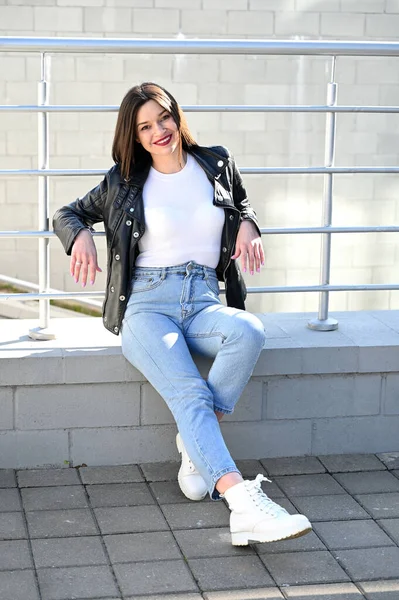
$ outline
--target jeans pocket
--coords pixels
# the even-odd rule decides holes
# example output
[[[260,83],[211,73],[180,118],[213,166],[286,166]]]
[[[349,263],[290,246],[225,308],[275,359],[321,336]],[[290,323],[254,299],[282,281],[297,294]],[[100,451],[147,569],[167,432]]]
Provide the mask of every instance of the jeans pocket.
[[[135,275],[132,277],[131,294],[148,291],[153,289],[159,286],[163,281],[161,276],[139,275]]]
[[[206,283],[209,288],[215,295],[219,296],[220,292],[218,278],[214,275],[208,275],[205,279]]]

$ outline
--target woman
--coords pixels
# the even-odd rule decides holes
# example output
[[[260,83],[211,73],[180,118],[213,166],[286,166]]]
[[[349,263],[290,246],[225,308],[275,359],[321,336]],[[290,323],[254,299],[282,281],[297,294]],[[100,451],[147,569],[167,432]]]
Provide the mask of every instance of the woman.
[[[245,287],[235,260],[239,258],[244,271],[258,271],[265,260],[255,213],[249,205],[239,172],[229,152],[224,147],[200,148],[192,137],[181,109],[171,94],[155,83],[143,83],[128,91],[119,110],[112,152],[115,163],[99,185],[83,197],[57,211],[54,217],[54,228],[71,260],[71,275],[85,287],[88,277],[92,284],[99,269],[95,246],[90,231],[93,224],[104,220],[108,253],[108,273],[103,321],[106,328],[116,334],[122,333],[122,351],[128,361],[139,369],[166,401],[177,423],[177,447],[182,459],[178,480],[182,492],[192,500],[202,500],[208,492],[213,500],[226,499],[231,511],[231,532],[233,545],[247,545],[249,541],[264,542],[300,536],[312,529],[304,515],[290,515],[266,496],[261,489],[262,474],[253,481],[244,481],[223,440],[219,424],[224,415],[232,412],[250,377],[264,344],[265,334],[261,320],[244,310]],[[202,378],[191,356],[191,351],[214,358],[207,381]],[[228,307],[224,306],[219,299],[219,280],[224,281]]]

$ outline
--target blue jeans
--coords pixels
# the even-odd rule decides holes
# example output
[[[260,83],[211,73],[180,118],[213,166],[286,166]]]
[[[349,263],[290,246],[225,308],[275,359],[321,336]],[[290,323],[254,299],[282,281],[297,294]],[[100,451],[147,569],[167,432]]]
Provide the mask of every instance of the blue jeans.
[[[142,373],[164,399],[172,413],[189,456],[207,484],[210,496],[215,500],[220,498],[215,486],[222,476],[230,472],[239,472],[224,442],[214,410],[230,415],[248,382],[265,342],[265,332],[262,322],[254,315],[245,311],[224,306],[219,299],[219,286],[215,270],[192,261],[178,266],[153,268],[139,267],[134,269],[131,291],[122,326],[122,351],[127,360]],[[191,351],[214,359],[206,381],[201,376],[191,356]]]

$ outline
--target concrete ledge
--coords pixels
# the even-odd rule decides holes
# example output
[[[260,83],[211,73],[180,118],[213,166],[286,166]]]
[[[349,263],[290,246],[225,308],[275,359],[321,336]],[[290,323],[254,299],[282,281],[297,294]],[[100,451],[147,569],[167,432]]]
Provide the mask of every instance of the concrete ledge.
[[[110,465],[178,459],[174,441],[176,429],[173,418],[164,402],[142,375],[127,362],[121,353],[120,339],[103,329],[100,318],[80,318],[74,319],[54,319],[51,324],[57,336],[56,341],[40,342],[30,340],[26,332],[38,322],[23,320],[0,320],[0,468],[18,468],[51,465]],[[371,453],[395,451],[397,447],[399,424],[399,311],[334,313],[340,324],[336,332],[313,332],[306,327],[310,314],[278,314],[260,315],[268,333],[268,340],[248,385],[233,415],[227,417],[222,426],[225,437],[234,457],[238,459],[360,452]],[[195,357],[201,372],[205,377],[211,361]]]

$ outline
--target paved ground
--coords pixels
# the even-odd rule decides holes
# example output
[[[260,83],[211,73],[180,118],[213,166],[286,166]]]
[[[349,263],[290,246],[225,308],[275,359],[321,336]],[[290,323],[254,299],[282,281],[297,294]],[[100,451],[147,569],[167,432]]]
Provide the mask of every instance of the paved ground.
[[[70,600],[74,599],[177,600],[399,600],[399,456],[398,452],[392,454],[315,457],[238,462],[245,476],[251,477],[262,471],[274,481],[263,485],[267,493],[291,511],[303,511],[314,523],[314,532],[296,540],[238,548],[231,547],[228,529],[229,511],[223,502],[190,502],[181,494],[176,481],[177,463],[163,463],[123,466],[40,470],[0,471],[0,600]]]

